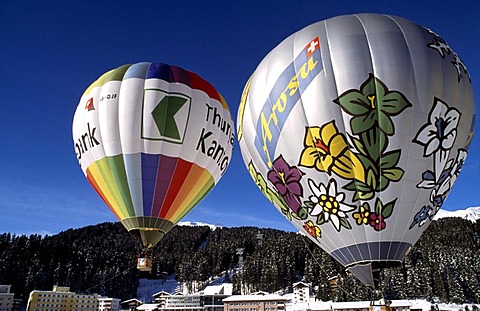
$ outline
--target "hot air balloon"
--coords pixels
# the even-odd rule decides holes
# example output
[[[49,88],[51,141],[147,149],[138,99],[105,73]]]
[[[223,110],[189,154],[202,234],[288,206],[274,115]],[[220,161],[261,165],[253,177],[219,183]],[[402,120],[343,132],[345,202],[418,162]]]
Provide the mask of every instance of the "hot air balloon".
[[[233,121],[228,107],[223,97],[211,84],[194,73],[181,68],[161,63],[148,63],[144,62],[119,67],[104,74],[88,87],[81,98],[73,119],[73,143],[77,158],[82,170],[90,183],[110,209],[131,234],[139,236],[145,248],[150,249],[185,216],[216,185],[227,169],[232,153],[234,138]]]
[[[381,268],[401,263],[441,207],[455,182],[465,161],[474,130],[475,108],[470,76],[462,60],[439,35],[431,30],[399,17],[375,14],[359,14],[336,17],[312,24],[288,37],[270,52],[257,67],[245,86],[237,118],[237,133],[242,156],[251,176],[261,191],[290,222],[345,267],[369,288],[375,288],[374,272]]]

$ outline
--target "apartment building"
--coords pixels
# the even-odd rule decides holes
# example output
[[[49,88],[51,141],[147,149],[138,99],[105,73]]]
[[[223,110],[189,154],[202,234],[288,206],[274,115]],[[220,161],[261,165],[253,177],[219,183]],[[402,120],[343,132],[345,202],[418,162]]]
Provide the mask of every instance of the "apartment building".
[[[98,295],[96,294],[91,295],[79,294],[70,291],[69,287],[54,286],[52,291],[43,291],[35,290],[30,293],[29,299],[27,305],[27,311],[52,311],[50,310],[67,311],[79,310],[86,311],[99,311],[99,304]]]
[[[120,299],[114,298],[100,297],[98,298],[99,306],[99,311],[117,311],[121,310],[120,303]]]
[[[11,285],[0,285],[0,311],[11,311],[13,307],[14,299],[14,294],[10,293],[10,289]]]
[[[271,294],[266,295],[236,295],[223,299],[224,307],[224,311],[282,311],[286,309],[285,307],[287,300],[287,298],[283,296]]]

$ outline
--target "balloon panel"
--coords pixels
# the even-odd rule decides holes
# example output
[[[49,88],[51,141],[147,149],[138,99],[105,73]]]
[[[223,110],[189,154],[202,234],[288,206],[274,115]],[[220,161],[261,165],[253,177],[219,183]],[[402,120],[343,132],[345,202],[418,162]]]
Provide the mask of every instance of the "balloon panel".
[[[119,220],[131,231],[155,231],[153,241],[145,241],[147,233],[139,233],[146,244],[151,246],[196,205],[214,187],[226,170],[231,156],[233,144],[233,123],[227,104],[221,95],[205,80],[193,73],[174,66],[151,63],[138,63],[119,67],[103,75],[86,90],[79,103],[73,121],[73,138],[78,161],[88,180]],[[156,231],[163,232],[159,236]]]
[[[374,262],[400,262],[427,227],[445,200],[459,174],[465,160],[475,125],[475,108],[470,78],[464,64],[443,39],[430,30],[398,17],[372,14],[360,14],[337,17],[310,25],[289,37],[267,55],[250,78],[244,90],[238,114],[238,137],[243,159],[252,177],[262,192],[288,220],[367,284],[372,285],[364,269]]]

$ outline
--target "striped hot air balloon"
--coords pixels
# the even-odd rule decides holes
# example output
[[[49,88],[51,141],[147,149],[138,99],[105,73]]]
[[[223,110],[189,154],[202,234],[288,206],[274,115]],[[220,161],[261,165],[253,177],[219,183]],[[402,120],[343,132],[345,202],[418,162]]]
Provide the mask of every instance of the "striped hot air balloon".
[[[90,183],[114,214],[131,233],[140,237],[145,247],[150,249],[215,186],[227,169],[232,153],[234,134],[233,122],[228,106],[219,92],[208,82],[192,72],[166,64],[145,62],[119,67],[104,74],[88,87],[81,98],[73,119],[73,141],[76,155],[82,170]]]

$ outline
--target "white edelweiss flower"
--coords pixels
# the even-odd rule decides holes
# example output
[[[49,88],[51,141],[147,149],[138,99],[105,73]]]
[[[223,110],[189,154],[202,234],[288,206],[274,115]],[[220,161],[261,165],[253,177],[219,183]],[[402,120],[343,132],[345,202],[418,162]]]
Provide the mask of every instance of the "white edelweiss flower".
[[[347,217],[347,212],[353,211],[356,207],[344,203],[345,195],[344,193],[337,193],[337,182],[332,178],[326,187],[322,182],[317,186],[313,180],[309,178],[308,184],[312,194],[309,198],[310,201],[315,204],[314,208],[310,211],[310,215],[315,216],[323,215],[325,222],[331,221],[336,230],[340,232],[341,219]]]

